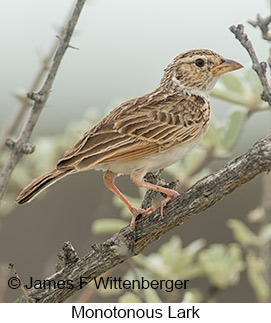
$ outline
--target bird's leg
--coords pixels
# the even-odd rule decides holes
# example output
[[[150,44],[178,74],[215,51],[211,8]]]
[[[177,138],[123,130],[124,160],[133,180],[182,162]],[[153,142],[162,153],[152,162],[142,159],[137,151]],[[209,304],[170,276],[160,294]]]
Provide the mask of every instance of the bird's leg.
[[[172,199],[178,196],[179,194],[177,191],[170,189],[157,185],[146,182],[143,180],[142,176],[135,173],[132,173],[130,176],[131,179],[137,186],[142,187],[156,191],[167,195],[167,197],[162,201],[161,206],[161,217],[163,217],[163,210],[167,203]]]
[[[105,186],[122,200],[129,209],[133,216],[130,225],[132,229],[135,229],[135,225],[136,217],[140,214],[145,215],[149,213],[155,209],[151,207],[145,210],[146,209],[137,208],[133,207],[129,201],[126,198],[118,189],[115,185],[114,183],[115,177],[116,179],[117,174],[108,170],[107,170],[104,175],[104,180]]]

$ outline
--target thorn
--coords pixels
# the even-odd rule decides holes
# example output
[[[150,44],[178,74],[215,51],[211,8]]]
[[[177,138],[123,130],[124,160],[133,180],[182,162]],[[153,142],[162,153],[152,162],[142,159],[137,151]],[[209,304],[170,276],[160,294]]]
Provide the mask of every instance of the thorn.
[[[68,48],[75,49],[75,50],[79,50],[79,48],[71,45],[68,45]]]
[[[27,93],[27,98],[34,101],[38,103],[40,103],[44,100],[44,96],[38,93],[30,92]]]
[[[30,154],[34,152],[35,148],[35,146],[34,146],[29,143],[24,143],[21,148],[22,149],[20,149],[22,153],[26,154]]]
[[[12,96],[13,96],[19,101],[22,103],[26,103],[25,102],[30,104],[30,102],[25,93],[25,91],[23,92],[15,91],[17,92],[11,92]]]
[[[15,145],[15,141],[13,139],[9,138],[7,138],[5,142],[5,144],[11,151],[13,149]]]
[[[68,45],[68,48],[75,49],[75,50],[79,50],[79,48],[71,45]],[[61,40],[63,39],[58,35],[56,35],[56,39],[57,37],[60,41]]]
[[[7,138],[5,142],[5,144],[10,150],[17,149],[21,152],[25,154],[30,154],[34,152],[35,148],[35,146],[31,145],[32,144],[26,143],[22,144],[22,146],[18,145],[16,145],[16,143],[13,139],[9,138]]]
[[[266,72],[267,67],[267,63],[263,61],[264,62],[260,62],[260,66],[263,74],[267,73]]]

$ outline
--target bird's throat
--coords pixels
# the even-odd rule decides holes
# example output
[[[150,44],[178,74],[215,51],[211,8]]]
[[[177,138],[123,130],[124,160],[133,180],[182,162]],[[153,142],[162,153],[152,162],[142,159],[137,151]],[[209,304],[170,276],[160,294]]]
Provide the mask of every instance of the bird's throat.
[[[215,84],[217,80],[213,81],[215,82],[211,84],[205,88],[200,88],[196,87],[194,88],[190,88],[185,86],[175,77],[172,78],[172,79],[174,91],[177,91],[181,93],[184,93],[190,96],[198,96],[205,100],[205,101],[209,102],[210,91],[211,91]]]

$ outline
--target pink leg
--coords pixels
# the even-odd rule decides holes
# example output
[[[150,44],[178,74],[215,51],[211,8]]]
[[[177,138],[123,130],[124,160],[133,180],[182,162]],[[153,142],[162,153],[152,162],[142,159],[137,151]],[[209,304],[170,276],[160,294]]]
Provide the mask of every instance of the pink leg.
[[[163,193],[167,195],[167,198],[164,199],[161,204],[161,215],[163,218],[163,210],[167,203],[172,199],[178,196],[179,194],[177,191],[159,186],[157,185],[146,182],[143,180],[141,174],[140,176],[134,173],[130,175],[130,177],[135,184],[140,187],[144,187],[158,192]]]
[[[149,208],[145,210],[146,209],[137,208],[133,207],[129,201],[126,198],[118,189],[114,184],[115,176],[116,178],[117,174],[107,170],[104,175],[104,180],[105,186],[121,199],[124,202],[131,212],[133,216],[132,220],[130,224],[131,228],[134,229],[135,229],[135,222],[136,218],[139,214],[146,215],[155,209],[153,208]]]

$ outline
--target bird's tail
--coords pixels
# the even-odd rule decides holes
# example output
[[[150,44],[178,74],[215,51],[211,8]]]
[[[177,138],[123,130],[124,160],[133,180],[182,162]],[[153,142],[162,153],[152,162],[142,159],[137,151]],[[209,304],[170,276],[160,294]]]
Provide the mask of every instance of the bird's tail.
[[[73,169],[69,169],[65,168],[67,169],[55,169],[52,171],[46,174],[41,176],[36,179],[30,184],[25,188],[21,192],[16,199],[17,204],[23,204],[29,202],[33,199],[41,192],[49,186],[53,184],[60,179],[65,176],[69,173],[71,173]]]

